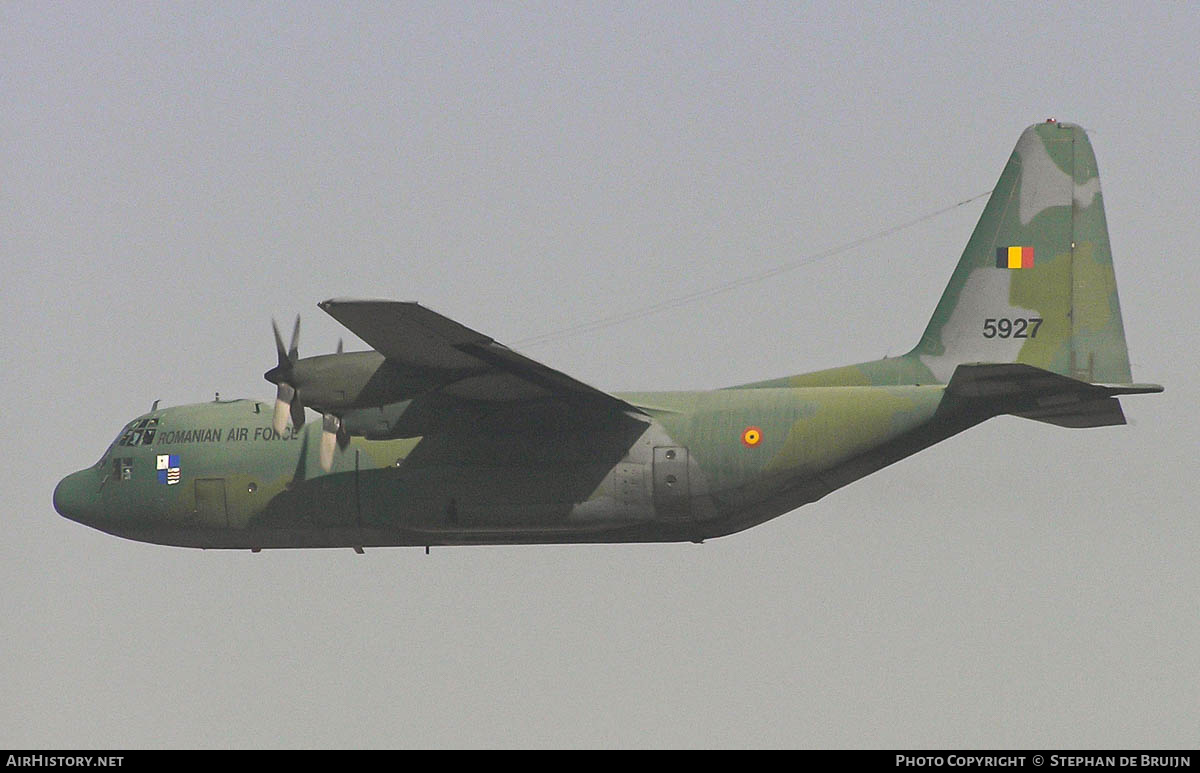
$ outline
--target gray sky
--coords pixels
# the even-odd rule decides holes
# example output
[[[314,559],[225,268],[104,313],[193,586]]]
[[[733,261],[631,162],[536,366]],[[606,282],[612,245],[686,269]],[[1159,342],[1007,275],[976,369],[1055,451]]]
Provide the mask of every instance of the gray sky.
[[[1197,350],[1200,13],[1194,3],[786,4],[142,4],[0,4],[0,299],[7,310],[0,371],[7,462],[0,471],[0,746],[744,746],[1196,746],[1200,741],[1200,572],[1197,567]],[[275,362],[268,320],[303,313],[302,356],[362,345],[314,306],[331,295],[413,299],[509,343],[772,268],[989,190],[1024,126],[1053,115],[1088,127],[1098,157],[1135,380],[1163,382],[1166,394],[1125,400],[1130,427],[1075,431],[1001,417],[795,512],[733,537],[686,545],[419,549],[207,552],[126,542],[57,517],[50,496],[60,476],[94,462],[122,425],[160,397],[166,405],[274,393],[260,375]],[[602,389],[709,388],[904,352],[917,340],[982,208],[982,201],[836,258],[667,313],[526,349],[527,353]]]

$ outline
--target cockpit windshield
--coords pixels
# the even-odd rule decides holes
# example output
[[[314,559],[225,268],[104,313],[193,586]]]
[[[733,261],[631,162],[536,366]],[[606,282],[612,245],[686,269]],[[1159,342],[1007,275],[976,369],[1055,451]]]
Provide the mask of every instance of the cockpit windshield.
[[[117,445],[124,446],[152,445],[156,432],[159,420],[157,417],[136,420],[128,425],[117,441]]]
[[[113,451],[118,447],[149,446],[153,444],[159,421],[158,417],[136,419],[123,428],[119,435],[107,449],[95,465],[97,469],[103,469]]]

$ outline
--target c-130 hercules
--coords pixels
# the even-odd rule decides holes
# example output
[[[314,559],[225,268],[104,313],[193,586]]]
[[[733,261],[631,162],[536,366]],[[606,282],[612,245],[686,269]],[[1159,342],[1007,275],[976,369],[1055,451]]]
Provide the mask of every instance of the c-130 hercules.
[[[285,548],[603,542],[700,541],[742,530],[779,516],[996,415],[1010,414],[1065,427],[1098,427],[1125,423],[1118,396],[1163,391],[1158,385],[1132,383],[1095,157],[1082,128],[1053,120],[1024,130],[918,345],[902,356],[712,391],[606,394],[415,303],[331,299],[318,305],[375,349],[298,358],[295,332],[288,352],[276,331],[278,365],[265,375],[278,389],[275,410],[251,399],[155,409],[129,423],[95,466],[67,476],[54,491],[54,507],[65,517],[131,540],[204,548]],[[306,407],[324,415],[320,423],[304,423]]]

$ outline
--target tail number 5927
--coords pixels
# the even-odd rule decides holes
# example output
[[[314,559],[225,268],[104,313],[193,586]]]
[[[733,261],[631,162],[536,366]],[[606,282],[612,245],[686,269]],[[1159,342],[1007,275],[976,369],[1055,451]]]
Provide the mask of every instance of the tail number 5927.
[[[1044,320],[1040,318],[989,318],[984,320],[983,333],[983,338],[1036,338],[1038,331]]]

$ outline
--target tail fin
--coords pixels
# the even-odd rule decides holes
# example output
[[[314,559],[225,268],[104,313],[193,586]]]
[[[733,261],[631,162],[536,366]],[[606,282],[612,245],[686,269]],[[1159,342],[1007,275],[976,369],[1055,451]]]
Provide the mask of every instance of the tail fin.
[[[1020,137],[918,345],[905,355],[749,384],[743,387],[805,387],[950,383],[959,365],[984,363],[1026,366],[1062,376],[1079,384],[1130,385],[1132,381],[1096,161],[1085,131],[1076,125],[1051,121],[1028,127]],[[1109,401],[1095,406],[1103,416],[1054,418],[1068,427],[1117,423]],[[1162,390],[1155,385],[1137,385],[1137,392]],[[1042,391],[1026,386],[1021,390],[1027,397]],[[1051,415],[1018,414],[1049,421]],[[1100,399],[1083,389],[1088,399]]]
[[[919,344],[906,357],[924,364],[938,382],[947,383],[959,363],[1021,363],[1090,383],[1127,384],[1132,381],[1095,156],[1084,129],[1072,124],[1049,122],[1028,127],[1022,134],[990,198]]]

